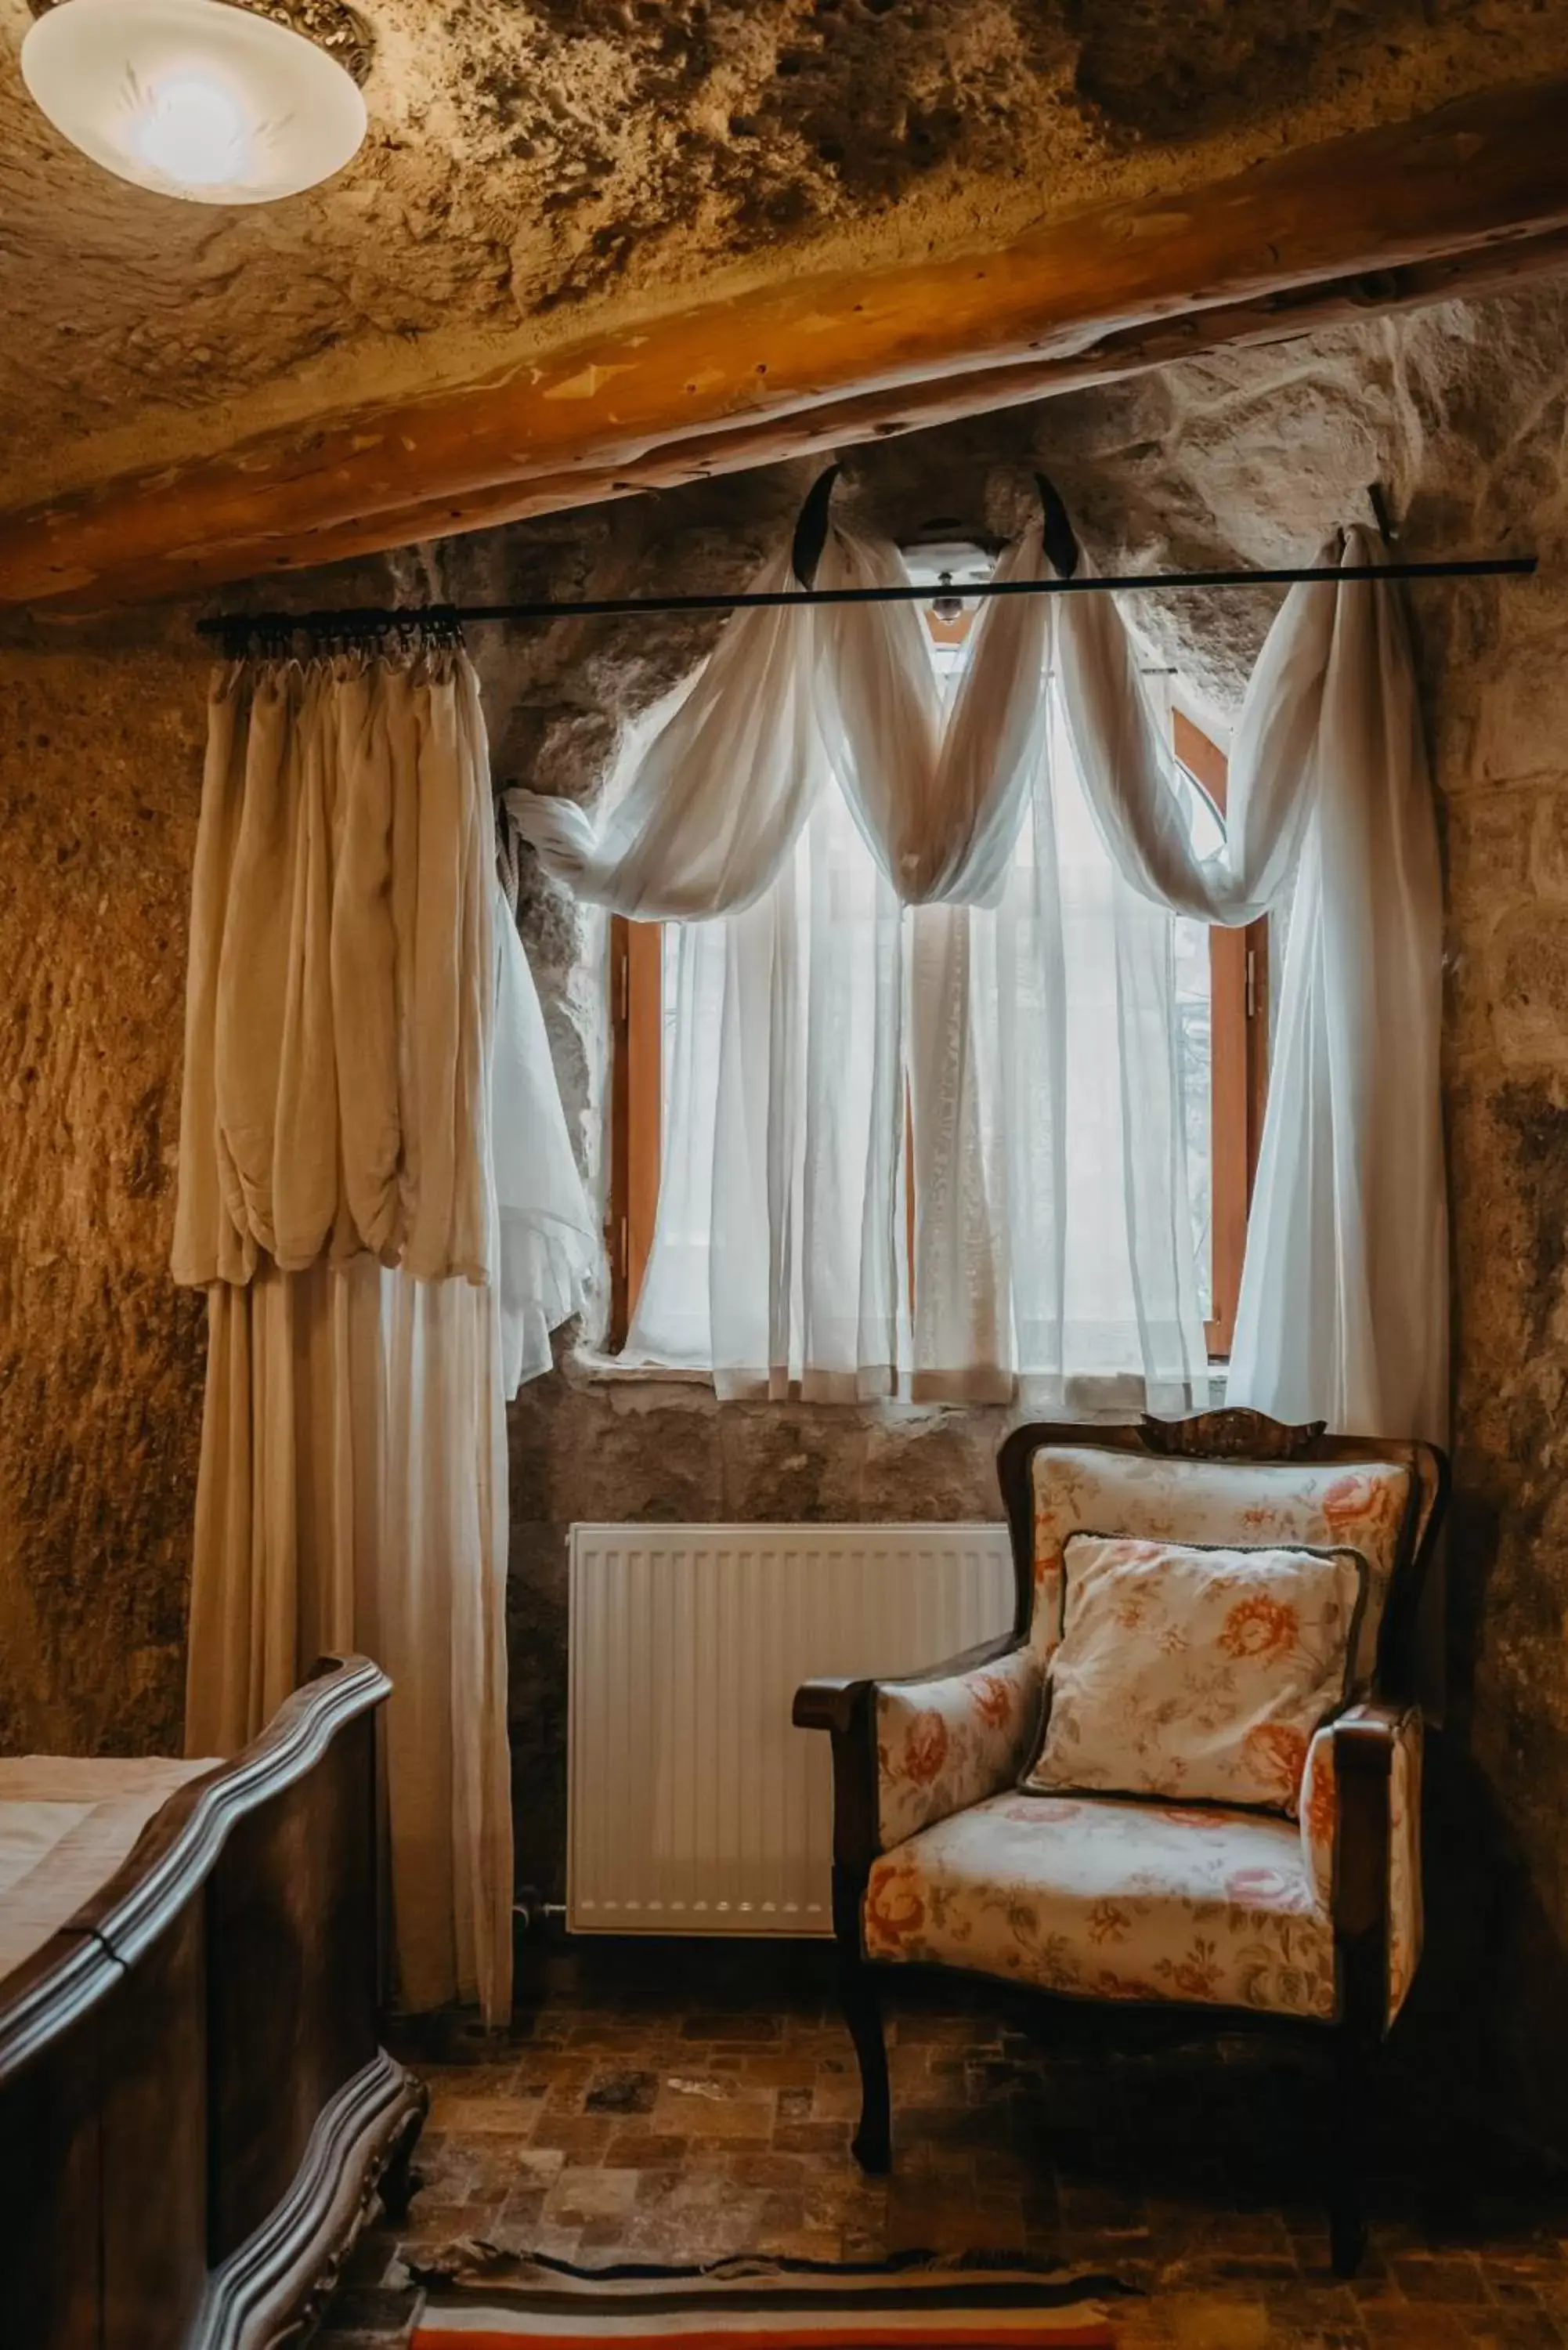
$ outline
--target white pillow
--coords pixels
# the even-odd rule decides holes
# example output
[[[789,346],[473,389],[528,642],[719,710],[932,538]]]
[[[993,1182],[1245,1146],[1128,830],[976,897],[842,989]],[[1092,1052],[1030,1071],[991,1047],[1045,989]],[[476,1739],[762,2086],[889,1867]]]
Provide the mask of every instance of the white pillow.
[[[1267,1808],[1295,1816],[1308,1745],[1320,1723],[1345,1702],[1367,1579],[1366,1561],[1354,1549],[1199,1546],[1077,1532],[1065,1543],[1062,1636],[1050,1665],[1044,1744],[1022,1785],[1038,1793],[1074,1788]]]

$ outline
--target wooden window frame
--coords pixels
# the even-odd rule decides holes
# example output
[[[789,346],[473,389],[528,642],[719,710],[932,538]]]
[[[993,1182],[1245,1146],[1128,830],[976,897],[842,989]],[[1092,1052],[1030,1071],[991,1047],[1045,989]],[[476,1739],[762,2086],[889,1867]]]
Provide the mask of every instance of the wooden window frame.
[[[609,920],[610,1032],[609,1178],[606,1235],[611,1274],[609,1351],[623,1350],[646,1272],[657,1214],[662,1149],[663,926],[615,916]],[[1264,920],[1241,930],[1210,931],[1211,1274],[1213,1313],[1205,1325],[1210,1358],[1223,1359],[1230,1355],[1266,1097],[1269,985],[1268,924]],[[1229,774],[1224,754],[1179,710],[1172,720],[1177,758],[1224,814]],[[909,1206],[910,1278],[913,1283],[914,1201],[911,1189]]]
[[[610,1025],[610,1160],[606,1238],[611,1274],[609,1347],[617,1354],[623,1349],[643,1282],[653,1239],[661,1170],[663,1075],[663,926],[616,915],[609,921]]]
[[[1267,919],[1238,930],[1210,928],[1210,1241],[1212,1314],[1205,1325],[1209,1357],[1225,1359],[1231,1351],[1267,1092],[1270,975]],[[1224,816],[1228,791],[1228,763],[1224,754],[1184,712],[1173,712],[1173,743],[1177,758]]]

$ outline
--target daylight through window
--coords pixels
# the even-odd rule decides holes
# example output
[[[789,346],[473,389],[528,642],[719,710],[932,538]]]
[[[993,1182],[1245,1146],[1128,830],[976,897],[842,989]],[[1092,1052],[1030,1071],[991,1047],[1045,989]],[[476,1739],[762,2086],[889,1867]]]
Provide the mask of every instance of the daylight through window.
[[[1266,1083],[1267,924],[1236,932],[1174,918],[1136,896],[1113,868],[1083,789],[1059,695],[1052,694],[1046,756],[1000,909],[971,917],[966,949],[969,985],[991,1003],[1002,1045],[981,1118],[1008,1117],[1011,1134],[993,1179],[1009,1225],[1017,1371],[1116,1376],[1138,1367],[1139,1326],[1152,1309],[1137,1263],[1150,1217],[1176,1211],[1189,1220],[1193,1289],[1210,1358],[1230,1348]],[[712,1360],[713,1152],[727,1110],[717,1076],[735,945],[718,937],[725,924],[654,925],[612,921],[613,1049],[609,1222],[613,1347],[639,1358],[707,1367]],[[884,1044],[861,999],[879,988],[917,989],[942,985],[911,918],[893,906],[843,796],[828,781],[784,878],[790,941],[799,959],[798,1039],[814,1149],[838,1156],[876,1152],[867,1124],[888,1101]],[[1217,746],[1179,709],[1168,717],[1195,847],[1207,855],[1223,839],[1227,763]],[[901,1311],[912,1309],[920,1279],[916,1156],[907,1097],[900,1146],[885,1179],[898,1190]],[[927,614],[935,667],[950,691],[976,607],[950,619]],[[910,563],[915,578],[983,577],[991,567],[978,550],[955,549]],[[1031,1284],[1058,1282],[1056,1339],[1031,1328]],[[1064,1064],[1052,1087],[1033,1082],[1054,1052]],[[1158,672],[1146,681],[1163,707],[1168,680]],[[1047,1231],[1040,1212],[1047,1193],[1057,1222]]]

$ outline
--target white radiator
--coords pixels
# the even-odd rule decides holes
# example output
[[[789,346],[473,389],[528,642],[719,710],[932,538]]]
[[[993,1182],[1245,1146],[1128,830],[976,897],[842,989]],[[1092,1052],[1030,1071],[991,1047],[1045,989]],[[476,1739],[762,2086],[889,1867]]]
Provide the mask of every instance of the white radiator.
[[[817,1674],[870,1675],[918,1671],[1006,1628],[1012,1616],[1013,1582],[1006,1529],[1000,1525],[576,1525],[571,1530],[568,1923],[574,1932],[828,1934],[831,1930],[831,1777],[827,1738],[792,1727],[790,1707],[798,1683]]]

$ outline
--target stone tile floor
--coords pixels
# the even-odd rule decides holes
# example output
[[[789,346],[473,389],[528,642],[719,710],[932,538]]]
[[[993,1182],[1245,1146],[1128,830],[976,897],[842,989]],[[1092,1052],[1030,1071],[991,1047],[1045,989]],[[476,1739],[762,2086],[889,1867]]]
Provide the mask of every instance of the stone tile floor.
[[[898,1981],[889,2021],[896,2165],[888,2181],[865,2179],[847,2150],[857,2095],[853,2054],[834,2013],[822,1950],[775,1945],[725,1950],[599,1945],[536,1963],[510,2034],[498,2041],[449,2023],[438,2042],[402,2051],[431,2081],[433,2106],[417,2164],[426,2181],[401,2232],[372,2229],[361,2241],[319,2339],[323,2350],[402,2341],[419,2305],[405,2264],[463,2237],[602,2264],[624,2257],[682,2262],[753,2250],[846,2259],[907,2247],[1027,2249],[1094,2263],[1141,2291],[1117,2311],[1122,2350],[1562,2350],[1568,2343],[1568,2183],[1397,2084],[1376,2160],[1373,2247],[1362,2276],[1345,2285],[1332,2276],[1315,2178],[1329,2108],[1309,2066],[1273,2043],[1243,2041],[1138,2053],[1126,2040],[1085,2046],[1083,2012],[1015,2004],[999,1989],[944,1980]]]

